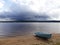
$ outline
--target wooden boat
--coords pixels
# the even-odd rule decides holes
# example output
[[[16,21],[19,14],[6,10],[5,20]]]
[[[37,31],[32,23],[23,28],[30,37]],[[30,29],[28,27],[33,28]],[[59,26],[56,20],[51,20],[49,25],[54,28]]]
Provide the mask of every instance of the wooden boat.
[[[50,39],[52,36],[52,34],[44,33],[40,32],[36,32],[35,34],[38,38],[39,37],[47,39]]]

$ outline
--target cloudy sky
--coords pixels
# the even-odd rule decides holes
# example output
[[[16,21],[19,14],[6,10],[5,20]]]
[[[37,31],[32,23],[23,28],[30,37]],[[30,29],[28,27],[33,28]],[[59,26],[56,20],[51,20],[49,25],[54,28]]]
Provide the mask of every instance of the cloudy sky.
[[[32,20],[60,20],[60,0],[0,0],[0,21],[8,21],[12,20],[10,21],[17,20],[21,20],[27,18],[25,19]]]

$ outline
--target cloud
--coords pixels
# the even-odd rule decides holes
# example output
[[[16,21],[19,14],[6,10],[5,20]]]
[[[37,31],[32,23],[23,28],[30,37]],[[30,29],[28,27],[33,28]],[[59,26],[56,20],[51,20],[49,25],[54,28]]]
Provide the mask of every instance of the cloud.
[[[13,19],[9,18],[0,18],[0,21],[15,21]]]
[[[30,12],[34,13],[38,15],[42,15],[41,14],[43,15],[42,16],[46,16],[47,14],[47,16],[51,17],[46,19],[47,20],[60,20],[60,0],[7,0],[9,1],[5,0],[2,0],[0,1],[1,3],[0,2],[2,10],[1,8],[0,10],[0,15],[2,11],[3,13],[3,14],[7,15],[7,12],[9,16],[11,14],[12,15],[16,14],[14,15],[18,14],[22,15],[20,14],[26,12],[28,12],[26,13]],[[33,15],[33,14],[32,13],[32,15]],[[43,14],[46,14],[44,15]],[[17,15],[17,16],[18,16],[19,15]]]
[[[0,2],[0,7],[1,9],[4,5],[4,4]]]
[[[35,12],[41,13],[45,13],[49,15],[53,20],[60,20],[60,12],[59,14],[60,10],[60,0],[16,0],[13,2],[18,2],[18,4],[24,6],[24,5],[28,7],[30,7],[28,8]]]
[[[5,12],[11,12],[10,7],[9,8],[8,3],[3,0],[0,0],[0,14],[3,14]]]
[[[5,4],[6,3],[2,0],[0,0],[0,12],[3,12],[3,8]]]
[[[20,6],[22,6],[23,8],[21,9],[25,8],[25,7],[29,7],[29,11],[30,10],[39,14],[41,13],[45,13],[49,16],[50,16],[52,20],[60,20],[60,0],[12,0],[12,1]],[[24,7],[23,7],[23,6],[26,6]],[[28,9],[26,9],[26,10],[27,10]]]
[[[59,7],[60,5],[60,0],[11,0],[16,3],[20,6],[23,5],[21,6],[25,6],[29,7],[29,10],[31,7],[31,10],[36,11],[42,12],[46,12],[51,11],[51,10]],[[34,10],[34,8],[35,8],[35,9]]]

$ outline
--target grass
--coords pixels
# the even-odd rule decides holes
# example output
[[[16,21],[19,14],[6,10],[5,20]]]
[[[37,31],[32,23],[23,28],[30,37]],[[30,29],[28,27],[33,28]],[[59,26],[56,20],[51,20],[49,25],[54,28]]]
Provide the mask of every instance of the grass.
[[[54,45],[60,45],[60,42],[58,42]]]
[[[31,44],[34,45],[41,45],[39,44]]]

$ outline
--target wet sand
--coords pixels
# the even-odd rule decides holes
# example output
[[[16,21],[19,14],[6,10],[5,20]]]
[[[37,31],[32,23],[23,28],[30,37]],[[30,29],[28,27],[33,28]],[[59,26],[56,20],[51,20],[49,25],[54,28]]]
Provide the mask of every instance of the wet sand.
[[[30,35],[22,36],[10,37],[0,38],[0,45],[60,45],[60,34],[53,34],[51,39],[47,40],[46,40],[39,38],[35,37],[34,35]]]

